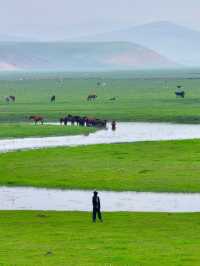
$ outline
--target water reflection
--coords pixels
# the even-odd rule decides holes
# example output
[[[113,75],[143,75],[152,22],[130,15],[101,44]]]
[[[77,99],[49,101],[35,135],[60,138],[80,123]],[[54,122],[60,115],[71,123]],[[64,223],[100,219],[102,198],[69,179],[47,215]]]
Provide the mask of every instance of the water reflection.
[[[0,210],[46,210],[69,211],[92,211],[92,205],[91,198],[94,191],[65,190],[51,189],[44,189],[21,187],[0,187]],[[126,211],[131,212],[135,211],[140,212],[200,212],[200,193],[189,194],[177,193],[156,193],[134,192],[112,192],[100,191],[99,194],[101,201],[102,211],[107,211],[111,212],[116,211]]]

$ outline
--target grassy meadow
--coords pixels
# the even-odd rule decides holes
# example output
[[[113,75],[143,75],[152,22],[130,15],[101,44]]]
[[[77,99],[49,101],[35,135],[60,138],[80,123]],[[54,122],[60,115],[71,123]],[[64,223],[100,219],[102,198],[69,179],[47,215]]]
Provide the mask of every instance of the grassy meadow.
[[[104,223],[92,224],[91,219],[91,213],[83,212],[0,211],[0,266],[47,265],[113,266],[137,265],[148,266],[198,266],[200,259],[199,249],[200,245],[200,213],[185,214],[153,213],[103,213]],[[88,76],[84,74],[59,77],[60,74],[45,75],[39,74],[27,74],[26,78],[20,78],[20,73],[11,77],[0,74],[0,138],[40,136],[52,136],[86,134],[95,130],[90,128],[66,127],[47,125],[35,125],[26,123],[29,115],[43,115],[46,121],[58,121],[60,117],[68,114],[92,116],[110,120],[114,119],[118,121],[153,121],[187,123],[200,123],[200,75],[195,69],[193,74],[177,73],[142,74],[144,73],[92,74]],[[113,190],[120,191],[190,192],[200,192],[200,140],[183,140],[181,141],[169,141],[147,142],[55,148],[4,153],[0,154],[0,185],[15,186],[28,186],[52,188]],[[174,94],[177,85],[183,85],[186,93],[186,99],[177,99]],[[16,103],[6,103],[3,98],[8,95],[16,95]],[[86,98],[90,93],[95,93],[99,96],[95,102],[87,102]],[[55,94],[57,103],[50,103],[50,97]],[[106,82],[106,86],[96,86],[99,80]],[[109,101],[111,97],[116,97],[116,101]]]
[[[0,123],[0,139],[11,138],[15,138],[36,137],[57,136],[78,135],[82,134],[86,135],[90,133],[95,132],[95,128],[82,127],[72,126],[65,126],[51,125],[45,124],[43,125],[39,124],[37,125],[29,123],[9,123],[11,124],[5,123]]]
[[[0,168],[0,185],[21,186],[52,187],[56,188],[91,189],[125,191],[145,191],[168,192],[200,192],[200,180],[199,176],[200,166],[199,162],[200,158],[200,140],[189,140],[187,141],[171,141],[149,142],[143,142],[123,144],[96,145],[76,147],[58,148],[52,148],[37,150],[11,152],[0,155],[0,163],[3,167]]]
[[[157,75],[143,74],[137,75],[133,73],[105,74],[102,73],[90,75],[70,76],[58,74],[47,76],[43,76],[38,74],[30,75],[26,78],[20,79],[20,74],[14,78],[1,78],[0,83],[0,122],[18,122],[27,121],[28,115],[43,115],[47,121],[57,121],[62,116],[69,113],[79,115],[84,115],[93,116],[110,120],[115,119],[119,121],[165,121],[185,123],[200,123],[200,77],[191,73],[186,75],[187,69],[176,75],[176,71],[170,74],[165,73]],[[176,98],[174,93],[177,85],[183,85],[186,93],[186,99],[181,99]],[[7,104],[3,98],[8,95],[16,95],[16,103]],[[99,96],[95,102],[87,102],[86,99],[90,93],[95,93]],[[50,103],[50,97],[55,94],[56,96],[56,103]],[[97,86],[98,81],[106,82],[106,86]],[[116,101],[109,101],[111,97],[116,97]]]
[[[0,265],[15,266],[55,265],[64,266],[76,265],[87,266],[100,266],[104,265],[117,266],[127,265],[158,266],[166,266],[170,265],[177,266],[199,266],[200,254],[199,250],[200,242],[200,214],[187,214],[131,213],[104,213],[104,223],[91,223],[91,213],[71,212],[50,212],[28,211],[0,211],[0,233],[1,237],[0,248]]]

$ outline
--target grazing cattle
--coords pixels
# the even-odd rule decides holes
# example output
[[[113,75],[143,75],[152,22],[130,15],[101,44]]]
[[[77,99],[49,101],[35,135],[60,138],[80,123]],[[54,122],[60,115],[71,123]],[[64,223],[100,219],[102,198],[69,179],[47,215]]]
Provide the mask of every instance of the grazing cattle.
[[[94,100],[98,97],[97,96],[96,94],[90,94],[92,95],[88,95],[87,100],[88,101]]]
[[[16,98],[17,97],[10,95],[12,96],[5,96],[5,100],[8,104],[10,101],[15,102]]]
[[[11,95],[9,97],[12,102],[15,102],[16,98],[15,96]]]
[[[31,116],[30,115],[29,120],[33,120],[35,123],[36,124],[39,122],[41,122],[42,125],[44,122],[44,118],[41,116]]]
[[[185,92],[183,91],[179,92],[175,92],[176,97],[179,97],[184,98],[185,96]]]
[[[51,98],[51,103],[54,102],[55,104],[56,96],[54,94]]]
[[[6,95],[5,100],[8,104],[10,101],[10,100],[9,96],[7,96]]]

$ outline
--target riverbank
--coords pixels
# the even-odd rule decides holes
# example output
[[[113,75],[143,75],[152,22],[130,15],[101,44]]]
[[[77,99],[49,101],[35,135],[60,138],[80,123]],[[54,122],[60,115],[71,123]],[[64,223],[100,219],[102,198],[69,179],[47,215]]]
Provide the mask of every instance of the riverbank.
[[[3,139],[25,138],[32,137],[38,137],[59,136],[63,136],[82,135],[86,135],[90,133],[94,132],[97,130],[94,128],[83,127],[71,126],[64,126],[49,124],[45,124],[41,125],[41,124],[36,125],[32,123],[0,123],[0,140]]]
[[[120,144],[98,145],[62,148],[53,148],[0,154],[0,165],[4,165],[0,169],[0,185],[17,186],[25,186],[73,189],[89,189],[125,191],[176,192],[200,192],[199,165],[199,160],[200,140],[188,140],[186,141],[170,141],[144,142]]]
[[[138,265],[149,266],[166,266],[171,265],[192,266],[198,266],[200,258],[199,251],[200,239],[199,235],[200,227],[200,214],[175,214],[141,213],[103,213],[104,223],[91,223],[91,213],[71,212],[12,211],[0,211],[0,230],[1,240],[0,245],[2,265],[14,265],[18,266],[25,265],[33,266],[38,265],[47,265],[51,266],[60,265],[86,265],[95,266],[100,265]]]

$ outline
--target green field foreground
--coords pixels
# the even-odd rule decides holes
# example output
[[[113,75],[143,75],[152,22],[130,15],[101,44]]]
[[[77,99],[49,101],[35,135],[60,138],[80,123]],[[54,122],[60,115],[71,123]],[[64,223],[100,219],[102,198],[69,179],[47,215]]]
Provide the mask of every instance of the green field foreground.
[[[126,191],[130,190],[135,191],[177,192],[200,192],[200,140],[189,140],[185,141],[171,141],[149,142],[143,142],[123,144],[96,145],[75,147],[57,148],[52,148],[36,150],[12,152],[0,154],[0,163],[3,167],[0,168],[0,185],[21,186],[52,187],[57,188],[90,189]]]
[[[156,121],[186,123],[200,123],[200,112],[199,108],[200,104],[200,79],[181,76],[180,78],[161,77],[157,78],[153,78],[144,76],[139,78],[132,78],[133,74],[126,78],[116,78],[111,75],[103,79],[103,74],[99,73],[99,78],[85,77],[67,78],[59,79],[59,74],[55,77],[42,78],[35,76],[28,79],[20,80],[0,80],[0,122],[27,122],[27,117],[31,115],[42,115],[48,121],[59,121],[59,118],[68,114],[90,116],[110,120],[114,119],[118,121]],[[183,85],[186,93],[185,99],[176,98],[174,92],[177,90],[176,85]],[[7,95],[16,95],[16,103],[6,103],[4,97]],[[94,102],[88,102],[86,99],[88,95],[93,93],[97,94],[99,98]],[[50,103],[50,97],[56,94],[56,103]],[[106,86],[97,86],[98,80],[106,82]],[[116,101],[109,101],[112,97],[116,97]]]
[[[33,137],[37,137],[58,136],[77,135],[84,134],[88,134],[96,131],[95,128],[82,127],[74,126],[64,126],[56,125],[42,124],[44,125],[39,124],[37,125],[29,123],[9,123],[11,124],[5,123],[0,123],[0,139],[9,138],[18,138]]]
[[[126,265],[157,266],[199,266],[200,256],[200,214],[134,213],[104,213],[104,223],[91,223],[91,213],[71,212],[50,212],[28,211],[0,211],[0,265],[13,266],[28,266],[44,265],[53,266],[57,265],[62,266],[98,266],[103,265],[118,266]]]

